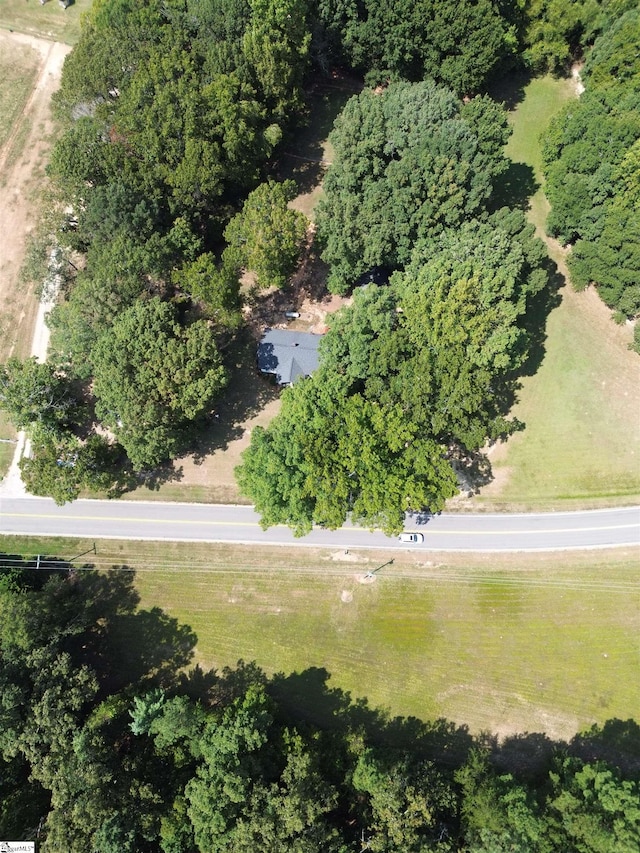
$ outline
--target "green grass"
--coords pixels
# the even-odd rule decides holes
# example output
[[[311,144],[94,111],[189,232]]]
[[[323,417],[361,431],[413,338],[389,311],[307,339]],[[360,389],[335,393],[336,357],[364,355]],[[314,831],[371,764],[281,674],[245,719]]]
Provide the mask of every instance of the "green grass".
[[[15,429],[4,415],[4,413],[0,413],[0,437],[6,441],[0,442],[0,475],[4,475],[9,468],[11,462],[15,451],[15,444],[10,440],[15,440],[16,433]]]
[[[116,563],[134,568],[143,607],[158,606],[194,629],[198,639],[195,660],[206,668],[232,665],[240,658],[257,661],[268,673],[301,671],[309,667],[325,667],[331,675],[330,683],[393,713],[424,718],[443,716],[479,731],[543,731],[560,738],[607,718],[638,716],[640,704],[637,687],[640,617],[637,553],[630,550],[542,555],[429,555],[431,562],[419,561],[418,555],[328,552],[323,550],[213,546],[98,541],[96,564],[104,569]],[[0,547],[10,553],[73,556],[91,548],[92,541],[72,540],[31,541],[5,537]],[[394,564],[383,569],[372,584],[361,584],[362,575],[393,557]]]
[[[543,180],[540,138],[552,119],[564,105],[575,97],[574,83],[570,80],[556,78],[548,75],[544,77],[534,79],[527,83],[524,90],[525,97],[510,114],[509,121],[512,128],[512,134],[507,145],[507,154],[513,161],[525,163],[533,168],[538,182]]]
[[[562,290],[562,302],[548,317],[543,361],[534,376],[525,377],[514,414],[527,425],[525,431],[517,434],[491,456],[496,481],[481,494],[477,502],[482,507],[555,508],[568,504],[574,507],[628,501],[640,496],[640,406],[637,395],[640,384],[640,359],[628,350],[632,330],[616,326],[595,292],[576,293],[567,285]],[[539,184],[543,181],[539,138],[551,119],[573,95],[572,82],[546,77],[532,80],[524,89],[524,98],[509,117],[513,132],[506,151],[515,162],[530,165]],[[549,207],[541,186],[532,198],[529,217],[542,238]],[[548,252],[566,278],[565,250],[547,237]]]
[[[4,29],[10,29],[27,34],[73,45],[78,41],[80,32],[80,22],[83,12],[90,8],[92,0],[77,0],[65,10],[61,8],[56,0],[50,0],[41,6],[39,0],[0,0],[0,27]]]
[[[39,65],[40,58],[37,52],[27,45],[12,45],[10,50],[4,50],[4,41],[0,35],[0,44],[3,48],[0,52],[0,148],[5,144],[23,109],[33,87]]]
[[[326,169],[333,159],[333,150],[328,138],[336,118],[341,112],[349,98],[361,90],[361,83],[355,79],[344,77],[320,83],[309,101],[310,120],[308,126],[297,130],[293,136],[285,142],[279,164],[278,173],[279,180],[294,179],[298,185],[299,193],[291,205],[313,221],[315,208],[322,195],[322,180]]]

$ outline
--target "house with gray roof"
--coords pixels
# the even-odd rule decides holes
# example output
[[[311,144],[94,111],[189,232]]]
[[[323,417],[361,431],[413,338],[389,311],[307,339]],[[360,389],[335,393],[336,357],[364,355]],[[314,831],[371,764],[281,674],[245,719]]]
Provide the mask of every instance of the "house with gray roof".
[[[259,344],[257,358],[258,368],[262,373],[274,375],[278,384],[283,385],[293,384],[296,380],[308,376],[316,370],[319,364],[318,347],[321,336],[315,334],[285,329],[268,329]]]

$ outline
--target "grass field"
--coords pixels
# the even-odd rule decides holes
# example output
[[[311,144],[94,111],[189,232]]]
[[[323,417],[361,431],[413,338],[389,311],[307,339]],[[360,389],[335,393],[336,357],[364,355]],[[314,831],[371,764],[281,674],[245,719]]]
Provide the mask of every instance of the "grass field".
[[[616,326],[595,292],[576,293],[567,285],[562,290],[562,303],[548,316],[544,360],[534,376],[525,377],[514,415],[526,423],[526,429],[492,452],[491,458],[495,481],[475,500],[480,507],[545,508],[588,506],[634,500],[640,495],[640,359],[627,349],[631,338],[631,328]],[[543,181],[539,137],[551,118],[574,94],[574,82],[546,77],[527,83],[523,99],[509,117],[514,131],[506,150],[513,161],[531,166],[539,184]],[[529,216],[542,237],[549,208],[541,185],[531,200]],[[547,239],[548,249],[560,272],[566,276],[565,252],[555,241]]]
[[[61,8],[56,0],[49,0],[42,6],[38,0],[0,0],[0,27],[55,41],[59,41],[74,45],[78,40],[80,32],[80,21],[83,12],[90,8],[92,0],[75,0],[66,10]]]
[[[194,629],[198,638],[195,661],[208,668],[234,664],[240,658],[257,661],[267,672],[290,672],[323,666],[331,675],[331,684],[397,714],[431,718],[442,715],[477,731],[544,731],[554,736],[567,736],[587,726],[615,716],[625,719],[640,714],[640,695],[637,677],[640,660],[640,585],[637,574],[637,553],[630,550],[539,555],[431,555],[428,563],[412,554],[334,552],[306,549],[232,547],[98,541],[96,566],[127,565],[134,569],[143,607],[158,606]],[[3,537],[0,548],[8,553],[58,555],[68,559],[91,548],[93,542],[81,540],[25,540]],[[383,568],[372,583],[362,583],[363,575],[394,557],[394,565]]]
[[[0,53],[0,149],[4,145],[24,107],[33,86],[40,61],[38,53],[27,45],[14,45],[10,52],[3,49]]]

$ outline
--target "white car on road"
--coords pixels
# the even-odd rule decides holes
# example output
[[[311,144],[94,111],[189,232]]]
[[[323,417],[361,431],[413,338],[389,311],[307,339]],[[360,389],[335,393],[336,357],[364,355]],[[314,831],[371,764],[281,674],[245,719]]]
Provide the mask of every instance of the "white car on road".
[[[399,535],[399,541],[404,543],[415,544],[424,543],[424,535],[421,533],[411,533],[405,532]]]

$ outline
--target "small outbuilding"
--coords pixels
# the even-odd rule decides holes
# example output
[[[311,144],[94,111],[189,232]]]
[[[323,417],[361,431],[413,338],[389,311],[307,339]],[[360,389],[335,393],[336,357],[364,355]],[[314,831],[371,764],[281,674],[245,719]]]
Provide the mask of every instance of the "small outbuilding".
[[[291,385],[297,380],[310,375],[317,369],[319,362],[318,347],[321,336],[311,333],[282,329],[268,329],[264,335],[258,347],[257,360],[259,372],[274,375],[278,385]]]

